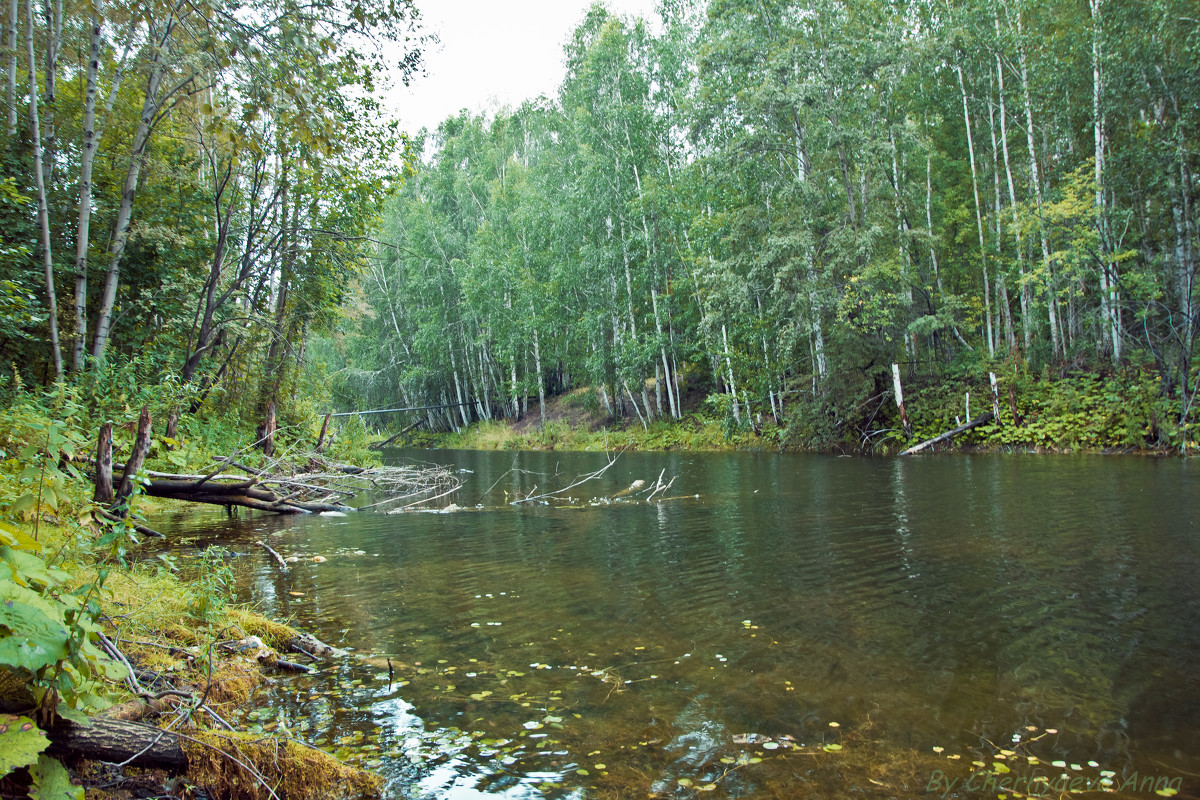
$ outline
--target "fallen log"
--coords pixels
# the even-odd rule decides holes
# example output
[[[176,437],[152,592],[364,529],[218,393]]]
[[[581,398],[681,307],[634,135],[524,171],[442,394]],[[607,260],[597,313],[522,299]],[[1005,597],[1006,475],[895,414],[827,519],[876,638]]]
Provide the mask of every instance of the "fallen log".
[[[390,445],[398,439],[416,428],[426,421],[422,418],[413,423],[388,439],[378,443],[368,445],[368,448],[374,450],[381,450]]]
[[[77,757],[141,767],[156,767],[179,771],[186,769],[187,760],[182,747],[182,740],[177,734],[147,724],[92,716],[88,728],[64,720],[46,731],[51,744],[48,749],[49,754]]]
[[[942,434],[922,442],[900,453],[901,456],[915,454],[941,442],[946,441],[961,433],[992,421],[993,417],[993,412],[987,412],[979,417]]]
[[[244,481],[233,484],[223,484],[212,481],[198,487],[194,481],[162,479],[150,481],[143,489],[148,496],[228,506],[238,506],[284,514],[317,513],[329,511],[345,512],[352,511],[351,507],[338,503],[320,502],[281,498],[269,490],[258,488]]]

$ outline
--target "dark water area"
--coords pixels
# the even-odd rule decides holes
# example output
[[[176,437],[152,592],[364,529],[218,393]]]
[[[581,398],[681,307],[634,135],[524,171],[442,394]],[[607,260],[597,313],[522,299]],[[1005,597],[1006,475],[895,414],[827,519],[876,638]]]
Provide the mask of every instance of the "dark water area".
[[[1132,797],[1200,796],[1200,500],[1195,464],[1177,459],[1003,455],[878,459],[768,454],[623,454],[602,477],[571,490],[572,507],[506,501],[562,487],[605,464],[604,454],[392,451],[395,463],[437,462],[463,471],[456,512],[227,519],[216,513],[180,514],[161,526],[196,548],[220,542],[237,553],[239,596],[270,616],[293,620],[325,640],[394,661],[391,684],[385,662],[346,659],[316,676],[286,679],[271,690],[280,713],[258,720],[333,749],[362,744],[398,795],[417,797],[994,797],[1007,791],[1039,797],[1094,788]],[[616,495],[638,478],[652,484],[661,475],[675,484],[652,502]],[[298,561],[285,576],[254,542],[260,539]]]

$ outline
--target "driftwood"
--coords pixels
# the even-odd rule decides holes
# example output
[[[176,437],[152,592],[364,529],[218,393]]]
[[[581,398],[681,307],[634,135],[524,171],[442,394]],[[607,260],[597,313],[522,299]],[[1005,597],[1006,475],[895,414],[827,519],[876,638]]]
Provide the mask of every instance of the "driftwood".
[[[941,442],[946,441],[961,433],[992,421],[993,417],[993,412],[987,412],[979,417],[942,434],[922,442],[900,453],[901,456],[915,454]]]
[[[285,574],[288,572],[288,567],[286,562],[280,554],[261,540],[255,543],[266,550],[274,559]]]

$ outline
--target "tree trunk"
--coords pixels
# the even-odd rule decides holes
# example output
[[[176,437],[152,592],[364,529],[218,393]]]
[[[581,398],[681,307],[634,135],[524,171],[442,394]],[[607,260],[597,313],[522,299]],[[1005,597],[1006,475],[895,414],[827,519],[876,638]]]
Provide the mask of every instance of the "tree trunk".
[[[13,139],[16,135],[18,118],[16,93],[17,75],[17,56],[19,1],[15,0],[10,0],[9,4],[8,27],[8,54],[6,96],[8,112],[7,127],[8,136]]]
[[[1032,336],[1032,293],[1025,278],[1025,253],[1017,206],[1017,200],[1009,153],[1007,130],[1007,118],[1003,66],[998,52],[996,58],[1000,119],[1001,142],[1008,189],[1014,239],[1016,244],[1018,272],[1021,277],[1020,298],[1022,313],[1022,328],[1026,352],[1030,348]],[[1053,354],[1058,356],[1057,336],[1052,331],[1054,338]],[[997,32],[999,35],[999,26],[997,17]]]
[[[1093,22],[1092,39],[1094,160],[1095,195],[1099,233],[1100,287],[1103,324],[1107,329],[1112,359],[1115,363],[1121,359],[1121,339],[1119,299],[1115,273],[1116,265],[1111,263],[1106,194],[1104,187],[1106,145],[1105,115],[1102,107],[1103,87],[1102,62],[1103,57],[1102,40],[1102,0],[1090,0],[1089,4]]]
[[[263,452],[265,456],[270,457],[274,455],[274,438],[276,430],[276,408],[274,400],[267,403],[266,416],[263,426],[263,433],[260,438]]]
[[[726,325],[722,323],[722,332],[724,351],[729,383],[728,390],[733,402],[732,410],[735,421],[740,425],[741,417],[735,384],[726,329]]]
[[[1026,139],[1030,171],[1030,179],[1033,187],[1038,221],[1038,230],[1043,260],[1046,266],[1048,281],[1048,320],[1051,327],[1054,351],[1056,355],[1065,353],[1067,346],[1065,338],[1062,334],[1059,318],[1057,288],[1051,261],[1049,243],[1045,229],[1041,224],[1043,197],[1038,159],[1034,133],[1034,123],[1025,47],[1022,38],[1023,33],[1019,11],[1016,16],[1016,27],[1018,43],[1018,60],[1022,89],[1022,96],[1026,119]]]
[[[92,174],[97,145],[95,111],[100,52],[102,40],[102,19],[93,13],[86,76],[86,90],[82,130],[80,176],[80,193],[76,239],[75,328],[72,345],[72,370],[79,371],[82,367],[87,335],[87,260],[91,210]]]
[[[133,481],[138,471],[142,466],[149,449],[150,443],[151,425],[152,421],[148,405],[144,405],[139,416],[136,436],[132,454],[125,467],[117,496],[118,502],[132,496],[133,488]]]
[[[47,185],[55,185],[54,171],[57,160],[56,131],[57,69],[62,42],[63,8],[62,0],[46,0],[43,7],[46,24],[45,59],[45,93],[43,105],[45,109],[45,116],[43,142],[44,151],[43,168],[43,179]]]
[[[33,37],[33,0],[27,0],[27,34],[26,39],[29,68],[30,106],[30,121],[34,155],[39,219],[43,249],[49,323],[50,344],[55,371],[56,381],[63,378],[63,365],[58,331],[56,291],[48,209],[44,177],[36,76],[36,66]]]
[[[329,425],[332,415],[331,413],[327,413],[324,418],[320,433],[315,448],[315,452],[319,453],[323,452],[326,442],[326,438],[328,433]]]
[[[97,470],[93,500],[97,503],[106,505],[112,503],[114,496],[112,478],[113,458],[112,454],[113,434],[113,423],[109,421],[102,424],[99,432],[97,453]]]
[[[979,417],[942,434],[920,443],[900,453],[901,456],[914,454],[922,451],[938,443],[948,440],[961,433],[992,421],[993,417],[992,412],[987,412]]]
[[[164,76],[165,68],[161,61],[159,50],[155,49],[142,110],[133,140],[131,159],[123,186],[109,256],[109,267],[97,320],[97,324],[91,353],[97,360],[104,357],[111,330],[111,316],[115,303],[123,254],[128,241],[133,205],[149,139],[154,127],[159,109],[158,95]]]
[[[47,752],[53,755],[61,755],[115,763],[125,763],[136,767],[163,768],[174,771],[184,771],[188,766],[181,744],[182,740],[178,734],[145,724],[96,716],[91,718],[87,727],[62,720],[46,732],[51,743]]]
[[[990,280],[987,267],[986,249],[983,231],[982,214],[979,192],[977,172],[972,130],[967,94],[961,67],[957,63],[954,67],[960,87],[970,162],[974,202],[975,207],[984,291],[984,299],[989,357],[995,357],[995,348],[992,333],[992,324],[990,290]]]
[[[536,324],[533,329],[533,337],[535,368],[537,376],[539,399],[539,409],[542,429],[546,424],[545,401],[545,383],[543,374],[538,331]]]

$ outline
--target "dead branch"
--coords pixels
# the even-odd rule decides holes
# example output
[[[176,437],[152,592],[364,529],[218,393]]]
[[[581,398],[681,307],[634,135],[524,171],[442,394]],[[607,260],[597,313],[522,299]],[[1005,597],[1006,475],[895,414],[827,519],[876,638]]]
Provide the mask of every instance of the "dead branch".
[[[621,454],[625,450],[622,451],[610,457],[605,466],[598,470],[580,477],[573,483],[561,489],[536,495],[532,495],[520,498],[510,501],[509,505],[515,505],[558,496],[568,491],[589,481],[597,479],[603,475],[606,471],[614,465]]]

